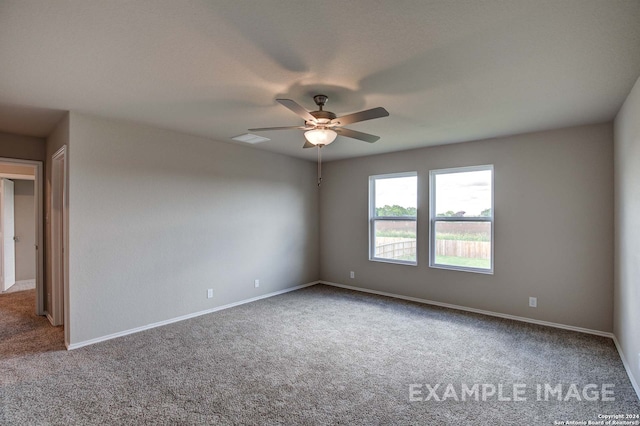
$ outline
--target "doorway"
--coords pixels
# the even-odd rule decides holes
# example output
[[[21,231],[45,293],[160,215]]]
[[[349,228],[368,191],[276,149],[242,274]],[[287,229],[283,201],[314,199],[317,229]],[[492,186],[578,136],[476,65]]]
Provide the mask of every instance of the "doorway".
[[[36,315],[45,315],[44,291],[43,215],[43,169],[42,162],[16,159],[0,158],[0,176],[3,180],[0,184],[0,197],[4,198],[2,203],[3,216],[7,216],[16,206],[14,205],[15,182],[33,181],[32,210],[31,215],[32,235],[24,240],[20,240],[21,234],[3,233],[1,245],[4,252],[13,252],[14,260],[17,249],[19,254],[25,251],[34,257],[20,263],[18,270],[19,275],[23,263],[35,266],[35,283],[36,294],[35,311]],[[11,259],[11,255],[5,256],[3,252],[2,259],[3,263],[2,280],[4,290],[16,285],[30,285],[29,280],[22,280],[16,284],[16,264]],[[7,228],[11,228],[10,221],[3,221]],[[23,247],[19,244],[26,245],[33,244],[33,247]],[[29,215],[29,211],[24,214]]]

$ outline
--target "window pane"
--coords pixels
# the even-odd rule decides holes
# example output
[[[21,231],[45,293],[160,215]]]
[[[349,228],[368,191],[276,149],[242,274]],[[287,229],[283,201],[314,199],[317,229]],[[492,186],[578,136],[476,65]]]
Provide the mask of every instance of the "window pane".
[[[398,260],[416,262],[416,221],[377,220],[374,224],[375,228],[374,233],[375,237],[374,246],[374,257],[377,258]]]
[[[492,201],[491,186],[491,180],[492,174],[491,170],[475,171],[450,173],[436,174],[435,179],[436,202],[435,211],[437,217],[443,216],[456,217],[490,217],[492,213],[491,210]]]
[[[460,267],[487,269],[491,269],[491,222],[458,222],[436,221],[435,226],[435,264]]]
[[[407,176],[409,177],[387,178],[375,179],[375,215],[378,217],[382,216],[399,217],[415,217],[417,204],[417,176]]]

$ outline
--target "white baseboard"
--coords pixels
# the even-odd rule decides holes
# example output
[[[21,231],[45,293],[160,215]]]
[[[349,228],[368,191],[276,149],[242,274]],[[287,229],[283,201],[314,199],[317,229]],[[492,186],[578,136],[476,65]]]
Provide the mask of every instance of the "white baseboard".
[[[45,312],[45,314],[47,318],[52,326],[56,326],[54,324],[54,321],[52,317],[49,312]]]
[[[496,317],[546,326],[606,337],[613,338],[613,333],[567,325],[512,315],[472,308],[463,306],[445,303],[424,299],[373,290],[320,280],[320,283],[341,288],[368,293],[406,300],[426,304],[475,313]]]
[[[640,387],[638,383],[635,379],[632,373],[630,366],[627,361],[620,345],[615,335],[613,335],[613,340],[621,359],[628,376],[635,391],[640,401]]]
[[[320,280],[266,294],[243,300],[201,311],[142,326],[127,330],[72,344],[65,342],[67,350],[71,350],[128,335],[177,322],[230,308],[279,295],[314,285],[319,284]]]

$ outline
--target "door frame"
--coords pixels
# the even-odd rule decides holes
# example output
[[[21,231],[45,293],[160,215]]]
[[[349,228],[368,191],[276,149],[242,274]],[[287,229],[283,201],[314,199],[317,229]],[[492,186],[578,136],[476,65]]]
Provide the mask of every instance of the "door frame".
[[[34,167],[34,172],[35,176],[34,183],[35,205],[34,217],[36,233],[36,302],[35,311],[36,315],[45,315],[44,306],[44,226],[43,215],[44,211],[43,204],[43,161],[28,160],[0,157],[0,164],[19,165],[29,165]]]
[[[50,221],[51,243],[51,306],[47,316],[53,326],[68,324],[69,319],[68,314],[68,216],[67,154],[66,144],[52,155],[51,188],[51,216]],[[54,208],[55,203],[59,203],[60,210]],[[66,332],[69,326],[64,326]]]

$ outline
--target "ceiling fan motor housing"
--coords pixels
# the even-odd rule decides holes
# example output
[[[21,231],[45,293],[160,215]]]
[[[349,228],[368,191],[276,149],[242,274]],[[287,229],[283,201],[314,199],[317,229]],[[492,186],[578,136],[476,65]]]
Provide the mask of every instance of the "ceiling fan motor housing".
[[[320,110],[318,111],[314,111],[308,112],[318,120],[318,124],[326,124],[331,120],[336,118],[336,114],[332,113],[333,112]],[[306,124],[314,124],[312,123],[306,122],[308,123]]]
[[[332,120],[336,118],[336,114],[329,111],[324,111],[323,108],[329,98],[325,95],[320,94],[313,97],[314,101],[319,108],[319,111],[311,111],[308,113],[317,119],[317,123],[313,123],[308,121],[305,123],[308,125],[321,125],[328,124]]]

